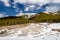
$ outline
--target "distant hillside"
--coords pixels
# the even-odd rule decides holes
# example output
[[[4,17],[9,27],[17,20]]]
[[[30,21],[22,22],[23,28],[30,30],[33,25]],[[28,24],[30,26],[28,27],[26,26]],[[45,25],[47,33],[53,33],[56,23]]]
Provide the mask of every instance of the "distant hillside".
[[[56,11],[58,12],[46,12],[48,13],[44,12],[41,12],[37,14],[33,17],[29,18],[29,20],[32,20],[36,22],[52,22],[50,23],[56,22],[54,23],[59,22],[60,22],[60,11]]]
[[[41,12],[34,15],[30,16],[30,18],[24,18],[29,16],[25,15],[21,16],[15,17],[17,16],[12,16],[1,18],[0,19],[0,26],[4,26],[13,25],[21,24],[32,23],[44,22],[55,23],[59,22],[60,24],[60,11],[56,12],[52,13],[54,12],[46,12],[48,13],[44,12]]]

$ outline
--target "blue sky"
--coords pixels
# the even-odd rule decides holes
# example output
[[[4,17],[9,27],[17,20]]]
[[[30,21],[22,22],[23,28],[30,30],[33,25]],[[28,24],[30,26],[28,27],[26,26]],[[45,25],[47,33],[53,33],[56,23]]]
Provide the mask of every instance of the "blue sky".
[[[60,10],[60,0],[0,0],[0,17],[9,16],[15,16],[16,14],[20,14],[22,10],[22,13],[31,13],[44,12],[44,11],[49,12],[54,12]]]

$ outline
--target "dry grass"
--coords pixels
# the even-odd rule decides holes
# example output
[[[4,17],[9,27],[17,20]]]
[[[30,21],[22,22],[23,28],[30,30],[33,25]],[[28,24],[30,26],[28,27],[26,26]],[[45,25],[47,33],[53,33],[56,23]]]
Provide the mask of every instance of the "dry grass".
[[[21,25],[17,25],[5,26],[0,27],[0,31],[2,29],[12,29],[19,28],[23,28],[27,26],[29,24],[19,24]]]

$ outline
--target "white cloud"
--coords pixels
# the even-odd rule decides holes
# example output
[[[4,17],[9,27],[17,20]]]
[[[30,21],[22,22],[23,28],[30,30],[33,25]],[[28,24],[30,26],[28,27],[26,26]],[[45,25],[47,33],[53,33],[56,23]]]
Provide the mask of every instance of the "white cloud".
[[[6,17],[5,16],[4,14],[0,14],[0,18],[2,17]]]
[[[25,3],[32,4],[36,4],[40,5],[40,6],[50,2],[50,0],[14,0],[16,4],[17,3],[19,3],[17,2],[24,4]]]
[[[30,7],[29,5],[29,10],[33,11],[36,7],[35,5],[31,5]]]
[[[19,11],[21,12],[17,14],[14,16],[18,16],[27,15],[33,15],[37,13],[23,13],[23,11]]]
[[[29,11],[29,7],[26,7],[24,11]]]
[[[43,6],[44,5],[48,3],[60,3],[60,0],[14,0],[14,4],[19,3],[24,4],[26,8],[25,7],[25,11],[31,10],[31,11],[35,9],[36,6],[35,4],[39,5],[38,9],[37,7],[36,10],[37,10]],[[53,6],[48,7],[50,6],[46,7],[46,10],[49,11],[54,11],[58,10],[56,6],[55,7]],[[6,6],[10,6],[9,1],[10,0],[0,0],[1,1],[3,1],[5,5]],[[30,4],[32,5],[29,5],[27,8],[25,4]],[[15,4],[13,7],[18,9]],[[53,7],[53,8],[52,9],[52,7]]]
[[[15,2],[13,3],[19,3],[17,2],[24,4],[26,3],[31,4],[37,4],[41,6],[51,2],[54,3],[60,3],[60,0],[14,0]]]
[[[51,2],[54,3],[60,3],[60,0],[14,0],[14,4],[20,2],[18,3],[26,4],[24,3],[33,4],[37,4],[41,6]],[[10,6],[9,1],[10,0],[0,0],[1,1],[3,1],[4,2],[6,6]]]
[[[28,1],[26,0],[14,0],[14,3],[19,3],[17,2],[22,3],[26,3]]]
[[[16,16],[20,16],[24,15],[22,10],[21,12],[20,10],[20,13],[16,14]]]
[[[46,8],[46,12],[55,12],[59,10],[60,10],[60,7],[56,5],[51,5],[53,6],[47,6]]]
[[[36,10],[40,9],[42,7],[37,7]]]
[[[0,1],[4,2],[5,6],[10,6],[9,1],[10,0],[0,0]]]
[[[52,2],[56,3],[60,3],[60,0],[52,0]]]
[[[50,3],[60,3],[60,0],[14,0],[16,4],[17,3],[19,3],[17,2],[24,4],[27,4],[25,3],[30,4],[32,4],[25,8],[25,11],[30,11],[28,10],[33,11],[35,9],[36,5],[35,4],[39,5],[40,6],[36,8],[36,10],[40,9],[43,5]],[[56,6],[55,7],[53,6],[48,7],[50,6],[46,7],[46,11],[57,11],[58,10]],[[25,5],[25,6],[26,6],[27,5]],[[53,7],[53,8],[52,9],[52,7]]]
[[[32,11],[37,7],[35,5],[31,5],[27,7],[26,6],[25,11],[30,11],[28,10]]]
[[[6,13],[0,13],[0,18],[4,17],[8,17],[9,16],[4,14]]]

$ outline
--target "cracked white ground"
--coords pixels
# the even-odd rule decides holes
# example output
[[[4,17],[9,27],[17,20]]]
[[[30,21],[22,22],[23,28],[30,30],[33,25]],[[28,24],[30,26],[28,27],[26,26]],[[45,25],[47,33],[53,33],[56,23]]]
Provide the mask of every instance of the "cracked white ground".
[[[9,30],[10,29],[4,29],[0,30],[0,40],[60,40],[60,32],[56,31],[52,31],[52,29],[60,29],[60,23],[38,23],[36,24],[32,23],[30,24],[29,24],[25,27],[21,28],[17,28]],[[1,34],[1,31],[3,31],[6,30],[8,32]]]

